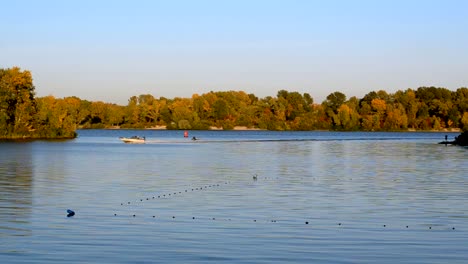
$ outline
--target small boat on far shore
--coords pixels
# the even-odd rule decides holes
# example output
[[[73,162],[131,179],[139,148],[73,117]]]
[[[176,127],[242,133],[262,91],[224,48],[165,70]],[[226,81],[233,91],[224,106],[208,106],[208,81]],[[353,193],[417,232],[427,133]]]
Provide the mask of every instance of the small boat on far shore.
[[[145,137],[133,136],[131,137],[119,137],[119,139],[125,143],[136,144],[144,144],[146,140],[146,138]]]

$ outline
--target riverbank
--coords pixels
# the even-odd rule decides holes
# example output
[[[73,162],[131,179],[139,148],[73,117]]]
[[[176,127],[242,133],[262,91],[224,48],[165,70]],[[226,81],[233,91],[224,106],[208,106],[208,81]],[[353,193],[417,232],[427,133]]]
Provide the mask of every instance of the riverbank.
[[[32,135],[18,135],[0,136],[0,140],[3,141],[20,141],[39,140],[67,140],[76,138],[78,136],[76,132],[72,132],[74,133],[72,135],[62,136],[52,136]]]
[[[259,130],[263,130],[265,129],[255,128],[251,128],[244,126],[236,126],[231,130],[243,131],[243,130],[247,131],[251,130],[254,131]],[[167,126],[163,125],[156,125],[158,126],[154,126],[145,128],[143,129],[150,130],[167,130]],[[218,127],[213,126],[209,127],[209,130],[225,130],[221,127]],[[106,128],[103,129],[109,129],[116,130],[123,129],[119,127],[121,126],[114,126]],[[127,129],[129,128],[124,128]],[[189,130],[191,129],[186,129]]]
[[[418,130],[410,128],[408,128],[410,129],[398,131],[401,132],[436,132],[461,133],[461,129],[457,128],[446,128],[438,130]],[[230,130],[243,131],[263,131],[267,129],[256,128],[244,126],[236,126]],[[158,125],[156,126],[148,127],[143,129],[150,130],[167,130],[167,126],[163,125]],[[113,126],[111,127],[103,128],[106,129],[115,130],[124,129],[134,129],[132,128],[122,128],[119,126]],[[211,126],[210,125],[209,130],[225,130],[221,127]],[[329,130],[312,130],[315,131],[331,131]],[[141,129],[139,128],[133,128],[136,129]],[[186,130],[190,130],[192,129],[188,129]],[[379,132],[383,132],[385,131],[381,131]]]

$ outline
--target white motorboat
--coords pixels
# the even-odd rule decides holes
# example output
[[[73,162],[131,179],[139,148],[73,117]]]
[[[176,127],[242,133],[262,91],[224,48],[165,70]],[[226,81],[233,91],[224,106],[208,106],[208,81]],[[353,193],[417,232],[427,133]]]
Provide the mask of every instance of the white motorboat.
[[[136,144],[144,144],[146,139],[144,138],[146,137],[133,136],[131,137],[120,137],[119,139],[125,143]]]

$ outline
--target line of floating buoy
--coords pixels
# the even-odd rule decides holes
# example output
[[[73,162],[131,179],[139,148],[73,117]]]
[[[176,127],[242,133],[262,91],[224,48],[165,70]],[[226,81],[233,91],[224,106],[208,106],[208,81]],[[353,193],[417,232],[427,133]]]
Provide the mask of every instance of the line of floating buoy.
[[[209,188],[216,187],[223,185],[223,183],[219,183],[217,184],[205,185],[198,187],[194,187],[186,189],[183,191],[170,192],[165,194],[161,194],[150,197],[142,198],[139,199],[140,202],[147,201],[158,198],[166,198],[180,194],[185,193],[192,191],[205,190]],[[193,220],[197,219],[201,220],[222,221],[232,221],[232,219],[230,218],[203,217],[198,217],[192,216],[191,219]],[[264,179],[266,180],[274,178],[266,177],[260,178],[256,173],[251,175],[253,182],[257,182],[258,179]],[[257,222],[255,223],[260,222],[277,223],[279,220],[273,219],[258,221],[258,219],[254,219],[249,221]],[[151,218],[158,219],[162,219],[165,217],[157,217],[153,214]],[[335,225],[342,227],[344,227],[344,223],[339,222]],[[303,222],[306,225],[313,224],[308,221]],[[224,185],[230,184],[231,182],[225,180]],[[131,218],[136,218],[136,214],[131,214]],[[387,223],[380,226],[386,228],[387,228]],[[403,227],[409,230],[409,224]],[[429,226],[427,229],[432,230],[432,226]],[[176,219],[176,216],[171,216],[172,219]],[[456,228],[452,226],[451,230],[455,230]],[[130,206],[131,202],[130,201],[126,203]],[[317,180],[314,176],[312,180]],[[123,206],[125,203],[121,203]],[[115,213],[114,216],[118,216]],[[319,225],[323,227],[323,224]],[[278,177],[275,178],[278,179]],[[352,178],[349,179],[352,180]],[[395,227],[392,228],[395,229]]]
[[[175,195],[184,193],[181,191],[177,192],[175,192],[161,195],[143,198],[140,198],[139,201],[142,202],[145,200],[147,201],[158,198],[164,198]],[[184,192],[194,191],[203,190],[214,187],[218,187],[222,185],[222,183],[217,183],[219,184],[204,185],[204,186],[185,189]],[[253,173],[252,178],[255,183],[258,179],[260,179],[258,175]],[[275,179],[279,179],[279,177],[274,178],[270,177],[263,177],[263,179],[268,180]],[[224,181],[224,185],[230,184],[232,182],[228,181]],[[130,205],[131,203],[129,200],[126,204]],[[121,203],[122,206],[126,203]]]
[[[206,217],[197,217],[193,216],[189,219],[196,220],[207,220],[216,221],[214,220],[221,221],[232,221],[232,218],[226,218]],[[261,221],[257,219],[253,219],[249,222],[262,223],[260,222],[267,223],[276,223],[281,222],[281,220],[273,219],[265,219]],[[339,226],[344,227],[345,225],[340,222],[335,225]],[[174,216],[169,217],[172,219],[180,219],[182,218],[178,217]],[[304,223],[305,225],[309,225],[312,223],[309,221],[305,221]],[[431,225],[430,227],[429,225],[428,230],[434,230]],[[403,227],[408,230],[409,226],[409,224]],[[135,216],[136,218],[136,214],[131,214],[130,216],[134,218]],[[456,230],[455,226],[450,228],[450,230]],[[150,218],[159,218],[153,215]],[[389,227],[385,224],[383,224],[382,227]],[[160,218],[158,219],[163,219],[163,217],[158,217]],[[447,230],[447,228],[443,228],[443,230]],[[246,223],[250,220],[245,220]],[[118,214],[114,214],[115,217]],[[321,227],[324,224],[320,224]],[[394,230],[397,227],[393,227]],[[423,229],[418,229],[421,230]]]
[[[140,197],[139,201],[142,202],[145,200],[147,201],[158,198],[164,198],[168,197],[172,195],[172,196],[183,193],[182,191],[180,191],[171,193],[156,195],[151,197],[141,198]],[[187,189],[184,190],[184,193],[186,193],[190,191],[192,191],[205,190],[209,188],[218,187],[222,185],[222,184],[218,183],[218,184],[205,185],[200,187],[196,187]],[[231,184],[229,183],[231,182],[228,181],[224,182],[224,185]],[[126,204],[130,205],[131,203],[129,200]],[[124,205],[126,203],[121,203],[121,205]]]

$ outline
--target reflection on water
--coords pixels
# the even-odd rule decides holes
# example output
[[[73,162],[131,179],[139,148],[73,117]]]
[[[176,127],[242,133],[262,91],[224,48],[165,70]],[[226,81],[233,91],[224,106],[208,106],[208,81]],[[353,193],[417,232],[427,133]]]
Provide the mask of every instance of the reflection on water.
[[[30,144],[26,143],[1,143],[0,146],[0,237],[9,236],[21,236],[30,235],[30,230],[28,226],[31,212],[32,202],[32,180],[33,170],[31,158]]]
[[[464,248],[468,240],[468,218],[466,214],[468,165],[466,149],[434,144],[444,135],[424,134],[381,133],[377,134],[309,132],[293,133],[251,132],[227,132],[197,131],[197,137],[225,141],[216,143],[158,144],[134,145],[124,144],[118,140],[118,136],[130,136],[134,133],[151,138],[178,139],[180,131],[98,131],[84,131],[78,139],[62,142],[0,143],[0,227],[0,258],[8,263],[33,261],[46,263],[72,260],[79,263],[98,262],[126,263],[143,262],[166,262],[298,263],[463,263],[468,257]],[[66,209],[75,210],[76,216],[66,218]],[[276,137],[283,139],[306,138],[309,140],[270,140]],[[257,139],[253,141],[238,140],[243,138]],[[271,141],[262,141],[262,136]]]

